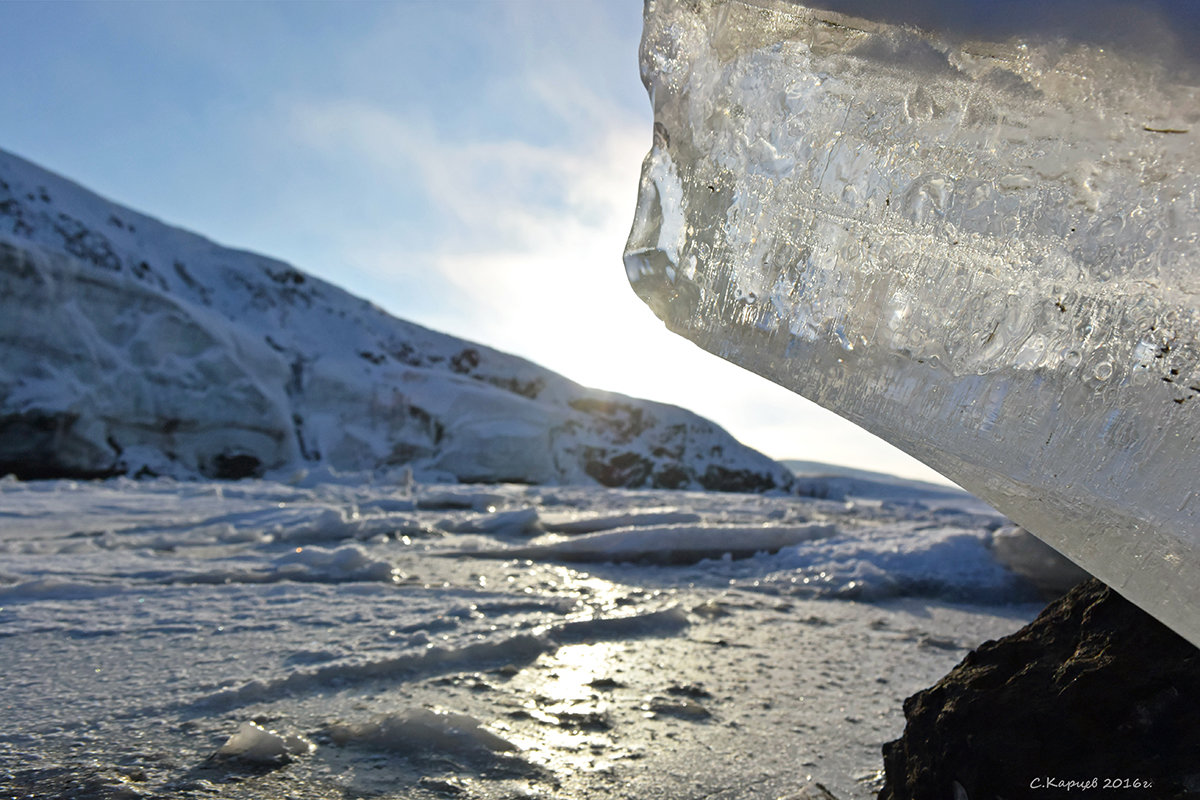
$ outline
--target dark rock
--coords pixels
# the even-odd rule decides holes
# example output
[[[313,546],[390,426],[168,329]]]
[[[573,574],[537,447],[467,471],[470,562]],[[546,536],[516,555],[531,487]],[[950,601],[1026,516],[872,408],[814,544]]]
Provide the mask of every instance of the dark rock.
[[[1005,639],[983,643],[936,685],[911,697],[903,704],[907,723],[902,739],[883,745],[886,780],[879,800],[931,800],[1085,796],[1136,798],[1200,798],[1200,650],[1095,579],[1083,583],[1049,606],[1029,625]]]
[[[764,492],[783,487],[776,483],[772,475],[760,471],[750,470],[733,470],[714,464],[709,466],[700,478],[700,483],[706,490],[725,492]]]
[[[586,473],[604,486],[613,487],[627,486],[634,487],[644,486],[654,467],[653,462],[636,452],[622,452],[606,459],[607,452],[599,449],[593,449],[584,465]]]
[[[678,489],[687,484],[690,479],[688,472],[676,464],[669,464],[664,467],[654,474],[652,484],[655,488],[659,488],[673,490]]]
[[[102,450],[77,433],[76,426],[78,415],[68,412],[46,412],[35,410],[0,415],[0,476],[12,474],[22,480],[60,479],[92,479],[112,477],[122,472],[116,462],[116,453]]]
[[[213,458],[211,467],[207,470],[211,477],[221,480],[236,480],[261,477],[263,470],[263,465],[260,459],[252,455],[244,453],[218,454]]]

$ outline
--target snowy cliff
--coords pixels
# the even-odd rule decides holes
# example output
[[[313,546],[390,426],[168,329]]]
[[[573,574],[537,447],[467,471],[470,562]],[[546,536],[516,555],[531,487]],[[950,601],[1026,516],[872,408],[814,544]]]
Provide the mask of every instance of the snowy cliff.
[[[236,478],[311,462],[347,471],[410,466],[420,475],[467,481],[546,482],[739,490],[784,487],[792,481],[786,470],[696,415],[675,407],[587,389],[531,362],[419,327],[277,260],[230,249],[122,207],[10,154],[0,152],[0,472],[26,477],[155,474]]]

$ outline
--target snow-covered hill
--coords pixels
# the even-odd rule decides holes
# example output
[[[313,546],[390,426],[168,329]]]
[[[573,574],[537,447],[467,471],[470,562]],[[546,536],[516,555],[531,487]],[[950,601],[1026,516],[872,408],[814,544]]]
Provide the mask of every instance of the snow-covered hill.
[[[275,259],[227,248],[120,206],[11,154],[0,152],[0,472],[26,477],[150,474],[236,478],[310,463],[347,471],[412,467],[417,475],[465,481],[569,483],[738,490],[786,487],[793,481],[786,468],[743,446],[715,424],[675,407],[588,389],[531,362],[417,326]]]
[[[788,459],[780,462],[796,476],[798,488],[801,494],[829,498],[855,497],[889,501],[914,501],[919,500],[929,502],[952,501],[960,504],[968,501],[970,495],[960,488],[951,485],[939,484],[862,469],[813,461]],[[987,507],[980,501],[975,501],[978,507]]]

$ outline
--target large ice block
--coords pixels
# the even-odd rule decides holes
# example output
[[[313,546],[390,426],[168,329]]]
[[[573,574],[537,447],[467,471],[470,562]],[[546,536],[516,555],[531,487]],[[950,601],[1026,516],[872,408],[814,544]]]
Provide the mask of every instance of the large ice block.
[[[988,42],[966,27],[937,33],[769,0],[649,0],[640,63],[655,111],[653,147],[644,163],[636,216],[624,259],[633,288],[673,330],[720,355],[814,400],[897,445],[986,500],[1200,646],[1200,265],[1199,90],[1185,47],[1163,34],[1147,52],[1144,40],[1028,33]]]

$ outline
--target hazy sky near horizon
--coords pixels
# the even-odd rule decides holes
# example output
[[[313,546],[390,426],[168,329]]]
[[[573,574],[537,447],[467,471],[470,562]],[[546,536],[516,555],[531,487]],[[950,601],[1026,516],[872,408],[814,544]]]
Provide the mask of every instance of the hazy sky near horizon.
[[[281,258],[415,322],[523,356],[587,385],[681,405],[717,421],[745,442],[775,457],[826,461],[927,479],[936,473],[836,416],[781,388],[704,352],[666,330],[629,288],[619,256],[632,219],[640,161],[650,146],[652,118],[636,65],[642,0],[339,2],[299,2],[9,2],[0,4],[0,28],[7,34],[0,61],[7,85],[0,97],[0,147],[66,176],[117,202],[229,245]]]

